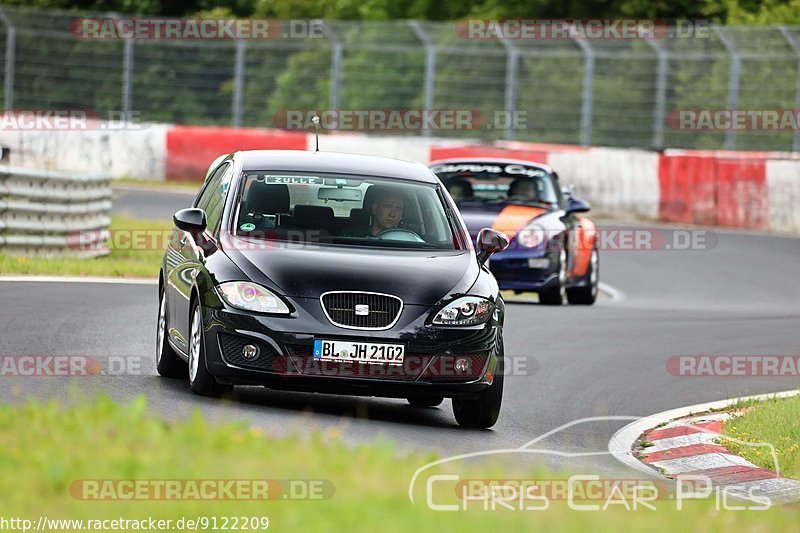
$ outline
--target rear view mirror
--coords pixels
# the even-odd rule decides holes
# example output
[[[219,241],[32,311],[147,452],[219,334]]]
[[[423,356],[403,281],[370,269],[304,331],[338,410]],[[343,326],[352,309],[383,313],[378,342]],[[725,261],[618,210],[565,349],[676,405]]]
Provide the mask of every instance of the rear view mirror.
[[[358,189],[331,187],[324,187],[319,189],[318,194],[318,199],[322,200],[345,201],[361,201],[362,197],[362,192]]]
[[[589,203],[571,196],[567,200],[566,214],[578,213],[582,213],[590,211],[591,207]]]
[[[173,220],[176,227],[184,231],[191,233],[202,233],[206,228],[206,217],[205,213],[202,209],[194,208],[188,208],[177,211],[173,216]]]
[[[504,233],[490,228],[482,228],[479,233],[477,238],[478,258],[480,264],[484,264],[489,257],[494,253],[505,250],[509,244],[509,239]]]

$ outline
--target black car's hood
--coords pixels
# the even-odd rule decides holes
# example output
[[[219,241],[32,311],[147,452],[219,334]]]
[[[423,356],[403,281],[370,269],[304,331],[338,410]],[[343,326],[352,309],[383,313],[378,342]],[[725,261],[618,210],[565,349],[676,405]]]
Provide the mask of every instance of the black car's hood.
[[[251,280],[275,289],[284,295],[292,297],[315,298],[328,291],[359,291],[385,293],[399,296],[406,304],[433,305],[448,295],[465,292],[473,285],[479,274],[479,267],[473,254],[467,251],[438,251],[392,250],[331,246],[304,246],[277,243],[267,248],[264,241],[252,241],[237,238],[223,250]]]

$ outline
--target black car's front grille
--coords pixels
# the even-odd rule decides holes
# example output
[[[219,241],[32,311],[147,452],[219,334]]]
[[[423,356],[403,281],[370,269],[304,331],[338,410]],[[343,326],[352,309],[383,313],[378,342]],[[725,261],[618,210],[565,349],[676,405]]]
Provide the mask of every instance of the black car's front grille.
[[[219,333],[219,343],[223,357],[228,363],[242,367],[269,371],[273,370],[273,364],[278,354],[273,347],[266,343],[258,340],[225,333]],[[254,359],[246,359],[243,354],[243,347],[248,344],[256,346],[259,351],[259,355]]]
[[[365,329],[387,329],[395,323],[401,312],[403,304],[399,297],[383,294],[360,292],[331,292],[323,295],[321,301],[323,308],[329,320],[335,325],[346,328]]]

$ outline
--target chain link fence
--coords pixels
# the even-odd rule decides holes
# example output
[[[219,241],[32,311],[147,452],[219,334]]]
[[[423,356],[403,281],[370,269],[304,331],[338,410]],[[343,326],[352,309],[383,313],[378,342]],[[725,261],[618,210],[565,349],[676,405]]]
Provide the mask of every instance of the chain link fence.
[[[274,127],[285,110],[447,109],[480,111],[488,125],[477,130],[412,131],[405,134],[631,147],[772,150],[800,150],[800,129],[793,127],[765,129],[695,129],[676,126],[675,113],[681,110],[800,110],[800,27],[712,27],[705,37],[620,40],[524,40],[464,39],[452,24],[411,21],[375,22],[310,21],[311,35],[259,40],[111,40],[78,38],[69,28],[78,17],[110,17],[106,14],[3,8],[0,17],[0,54],[3,74],[2,101],[6,109],[89,109],[101,114],[134,112],[139,121],[187,124]],[[510,123],[502,128],[492,121],[501,112],[522,114],[525,125]]]

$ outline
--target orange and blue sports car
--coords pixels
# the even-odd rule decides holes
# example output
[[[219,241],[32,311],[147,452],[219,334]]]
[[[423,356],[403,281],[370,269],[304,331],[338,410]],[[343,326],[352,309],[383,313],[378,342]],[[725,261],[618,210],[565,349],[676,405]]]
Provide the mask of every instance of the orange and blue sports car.
[[[556,172],[545,164],[508,159],[475,158],[438,160],[431,163],[430,168],[440,179],[455,202],[473,238],[481,227],[490,227],[505,232],[511,242],[505,251],[493,255],[488,265],[503,290],[538,292],[540,304],[559,305],[563,303],[590,305],[596,301],[599,279],[599,253],[594,223],[583,215],[591,209],[589,204],[573,196],[571,189],[562,189]]]

